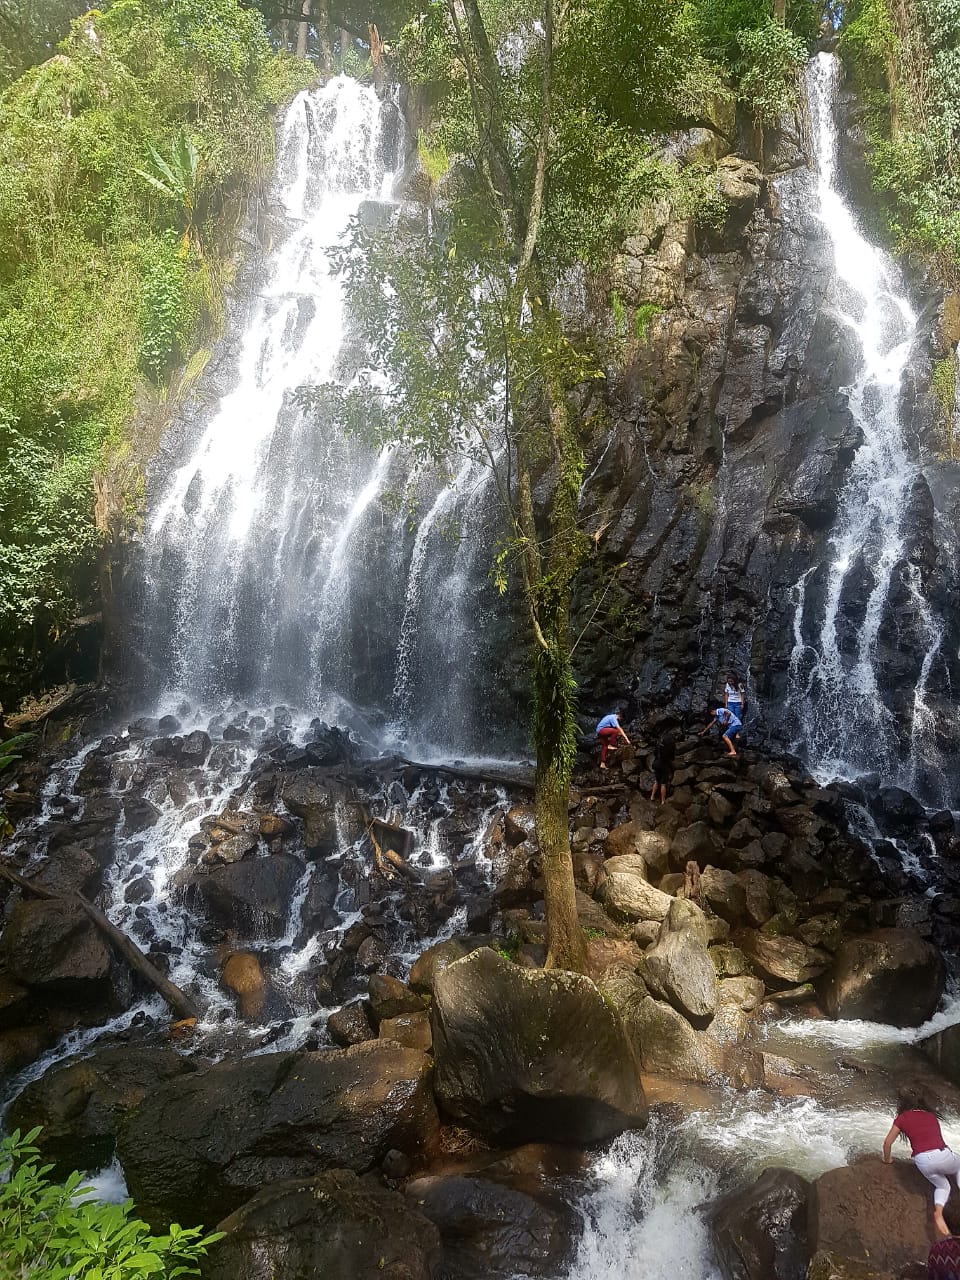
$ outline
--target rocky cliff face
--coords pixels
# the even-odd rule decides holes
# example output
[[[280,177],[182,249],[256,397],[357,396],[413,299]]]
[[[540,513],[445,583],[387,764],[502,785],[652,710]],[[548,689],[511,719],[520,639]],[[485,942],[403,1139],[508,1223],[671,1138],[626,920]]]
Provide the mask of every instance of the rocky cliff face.
[[[641,234],[625,243],[613,283],[630,329],[624,361],[609,382],[609,420],[592,444],[583,499],[598,552],[581,586],[579,610],[585,620],[601,600],[602,635],[581,652],[583,682],[597,702],[629,693],[642,709],[700,710],[729,667],[747,675],[761,729],[790,745],[800,746],[791,658],[799,643],[816,648],[841,492],[862,435],[845,394],[858,358],[858,338],[837,318],[834,252],[819,210],[804,121],[796,117],[761,143],[743,123],[696,130],[673,144],[679,163],[719,157],[717,180],[728,211],[711,225],[665,200],[651,214]],[[904,380],[902,410],[908,449],[921,461],[903,523],[903,549],[881,619],[875,662],[884,699],[906,749],[920,674],[937,726],[929,757],[945,751],[954,726],[949,694],[957,679],[958,619],[949,617],[957,586],[957,464],[948,459],[930,386],[932,361],[946,353],[940,298],[914,281],[921,331]],[[862,564],[855,589],[845,585],[837,616],[840,652],[853,654],[873,578]],[[950,619],[932,659],[913,590],[917,583],[930,606]],[[841,168],[856,157],[855,137],[840,147]],[[936,790],[930,778],[917,777],[918,789]]]

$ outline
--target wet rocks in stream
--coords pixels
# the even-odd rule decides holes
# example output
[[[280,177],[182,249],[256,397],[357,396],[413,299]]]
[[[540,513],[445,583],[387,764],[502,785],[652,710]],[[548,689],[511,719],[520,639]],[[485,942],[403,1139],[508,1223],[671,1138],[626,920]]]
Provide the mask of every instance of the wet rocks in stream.
[[[119,1132],[118,1151],[130,1191],[144,1217],[153,1224],[213,1222],[234,1210],[267,1183],[290,1178],[305,1178],[332,1169],[351,1169],[360,1174],[377,1166],[390,1150],[398,1150],[420,1164],[434,1152],[438,1139],[438,1119],[432,1091],[432,1068],[425,1055],[385,1040],[314,1053],[276,1053],[219,1065],[170,1080],[148,1094],[139,1107],[127,1116]]]

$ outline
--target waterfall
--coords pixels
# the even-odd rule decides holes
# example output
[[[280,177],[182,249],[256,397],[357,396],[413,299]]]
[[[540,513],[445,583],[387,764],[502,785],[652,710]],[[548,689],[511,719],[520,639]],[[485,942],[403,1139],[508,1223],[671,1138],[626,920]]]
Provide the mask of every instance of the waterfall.
[[[838,69],[834,55],[820,54],[809,63],[807,81],[812,143],[818,171],[819,216],[833,245],[836,283],[832,305],[839,328],[849,334],[856,352],[856,376],[846,391],[850,413],[863,435],[843,487],[825,563],[805,572],[794,587],[794,647],[790,662],[792,711],[802,747],[813,765],[826,775],[847,776],[877,771],[884,781],[916,781],[916,761],[925,747],[930,718],[926,698],[927,682],[942,638],[938,623],[924,597],[919,571],[910,561],[906,516],[920,464],[905,437],[901,408],[902,384],[917,334],[917,319],[885,254],[865,237],[838,185],[836,104]],[[911,706],[896,707],[885,684],[878,652],[894,626],[911,630],[919,657]],[[815,596],[810,589],[814,580],[821,588]],[[900,619],[890,617],[895,601]]]
[[[268,692],[316,707],[327,676],[341,677],[351,638],[342,632],[355,586],[348,569],[389,469],[389,456],[377,456],[301,411],[294,394],[301,385],[336,379],[345,326],[343,286],[331,268],[330,253],[365,202],[390,200],[398,160],[387,124],[393,105],[348,77],[338,77],[319,89],[299,95],[282,121],[273,202],[279,214],[275,246],[263,265],[228,375],[233,381],[154,499],[146,533],[149,599],[147,629],[167,680],[193,700]]]

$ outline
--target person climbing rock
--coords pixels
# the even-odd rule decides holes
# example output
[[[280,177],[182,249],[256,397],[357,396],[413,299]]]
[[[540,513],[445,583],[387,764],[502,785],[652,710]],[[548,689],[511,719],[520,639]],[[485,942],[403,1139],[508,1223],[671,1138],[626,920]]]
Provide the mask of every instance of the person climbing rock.
[[[745,689],[738,676],[735,672],[728,672],[724,693],[724,706],[733,713],[742,724],[745,722]]]
[[[654,775],[654,782],[650,796],[651,803],[659,799],[660,805],[666,802],[668,790],[671,784],[675,762],[676,734],[674,730],[668,730],[660,736],[655,747],[652,758],[652,767]]]
[[[910,1141],[913,1163],[934,1188],[934,1219],[937,1230],[943,1237],[950,1234],[942,1212],[951,1195],[950,1177],[954,1179],[960,1189],[960,1157],[945,1144],[937,1112],[937,1102],[919,1085],[909,1085],[900,1089],[897,1100],[898,1113],[883,1143],[883,1163],[892,1164],[892,1146],[898,1136]]]
[[[618,711],[603,717],[596,726],[596,735],[601,744],[600,769],[604,771],[607,767],[606,762],[607,752],[616,746],[620,737],[630,746],[630,740],[620,724],[622,714]]]
[[[736,756],[737,752],[734,745],[734,740],[740,733],[742,724],[738,717],[727,707],[720,707],[710,714],[709,722],[701,731],[699,736],[703,736],[713,728],[715,724],[720,728],[722,740],[727,748],[726,754],[730,756]]]
[[[943,1220],[950,1234],[933,1245],[928,1252],[927,1271],[928,1280],[960,1280],[960,1197],[956,1200],[949,1200],[943,1208]]]

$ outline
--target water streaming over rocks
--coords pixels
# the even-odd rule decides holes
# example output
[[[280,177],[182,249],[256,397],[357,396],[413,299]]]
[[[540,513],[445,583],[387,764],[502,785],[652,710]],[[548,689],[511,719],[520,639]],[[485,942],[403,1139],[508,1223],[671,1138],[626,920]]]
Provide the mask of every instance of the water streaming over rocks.
[[[841,189],[838,167],[838,63],[833,55],[822,53],[811,61],[807,73],[811,139],[818,172],[819,213],[831,241],[837,274],[832,305],[841,326],[854,336],[858,354],[853,380],[847,390],[849,410],[862,438],[846,477],[828,547],[829,563],[805,570],[793,589],[796,607],[795,646],[790,662],[792,707],[800,729],[798,743],[825,778],[878,772],[884,781],[913,784],[941,773],[927,700],[930,672],[942,645],[944,628],[925,596],[917,546],[910,546],[908,516],[920,470],[915,442],[908,442],[903,413],[904,375],[917,341],[917,318],[890,259],[865,237]],[[920,664],[911,674],[914,689],[909,726],[898,724],[885,671],[878,654],[880,634],[894,631]],[[812,573],[822,577],[820,616],[807,615],[807,585]]]
[[[497,781],[496,745],[508,740],[516,712],[502,712],[490,689],[498,620],[485,612],[490,484],[473,460],[452,465],[449,476],[412,470],[387,450],[378,455],[305,416],[294,394],[300,384],[350,376],[347,305],[328,255],[353,216],[390,217],[405,144],[396,104],[342,77],[297,98],[282,123],[266,255],[249,269],[232,302],[229,335],[154,467],[144,550],[146,637],[155,705],[133,724],[62,759],[48,778],[40,814],[20,831],[15,849],[28,872],[79,839],[96,855],[100,901],[161,969],[200,1000],[202,1016],[190,1049],[226,1060],[332,1045],[329,1015],[360,1008],[372,972],[405,978],[424,947],[497,920],[492,891],[505,867],[517,867],[534,893],[524,830],[505,836],[504,813],[517,796]],[[821,55],[807,75],[821,212],[839,275],[831,304],[862,352],[847,397],[862,438],[846,477],[826,564],[807,565],[792,586],[790,693],[801,746],[830,773],[878,772],[920,785],[935,759],[926,691],[944,642],[904,521],[917,471],[898,412],[917,322],[889,263],[859,232],[835,177],[834,61]],[[719,1280],[705,1204],[775,1163],[812,1177],[879,1143],[886,1126],[886,1077],[860,1078],[837,1054],[854,1052],[885,1071],[907,1062],[917,1040],[956,1022],[953,1001],[924,1028],[903,1031],[864,1022],[774,1021],[761,1033],[761,1049],[796,1058],[801,1096],[682,1085],[662,1101],[646,1131],[618,1138],[574,1185],[563,1184],[582,1220],[564,1280]],[[148,997],[64,1033],[53,1030],[40,1056],[6,1084],[8,1099],[58,1061],[87,1055],[101,1043],[151,1043],[164,1034],[165,1008]],[[939,854],[930,833],[883,841],[864,797],[851,792],[844,821],[856,876],[895,867],[906,891],[931,888]],[[713,856],[766,858],[759,828],[772,806],[757,787],[713,767],[690,770],[680,787],[710,781],[717,831],[744,806],[727,851],[702,819],[683,818]],[[839,822],[844,800],[825,790],[807,804],[784,774],[767,791],[787,814],[777,847],[819,886],[816,806]],[[875,655],[895,597],[916,657],[908,751],[895,724]],[[408,832],[414,881],[375,882],[367,832],[371,813]],[[742,495],[721,449],[716,527],[707,539],[718,564]],[[399,745],[439,760],[471,756],[477,778],[445,776],[378,753]],[[590,873],[608,830],[588,825],[573,833],[581,884]],[[244,988],[224,984],[225,962],[239,953],[256,979]],[[610,436],[583,485],[587,497],[617,454]],[[641,805],[616,799],[603,820],[623,827]],[[102,1194],[115,1199],[123,1181],[115,1163],[101,1173]],[[700,643],[708,647],[713,605],[699,601]],[[536,964],[537,918],[524,945]]]

